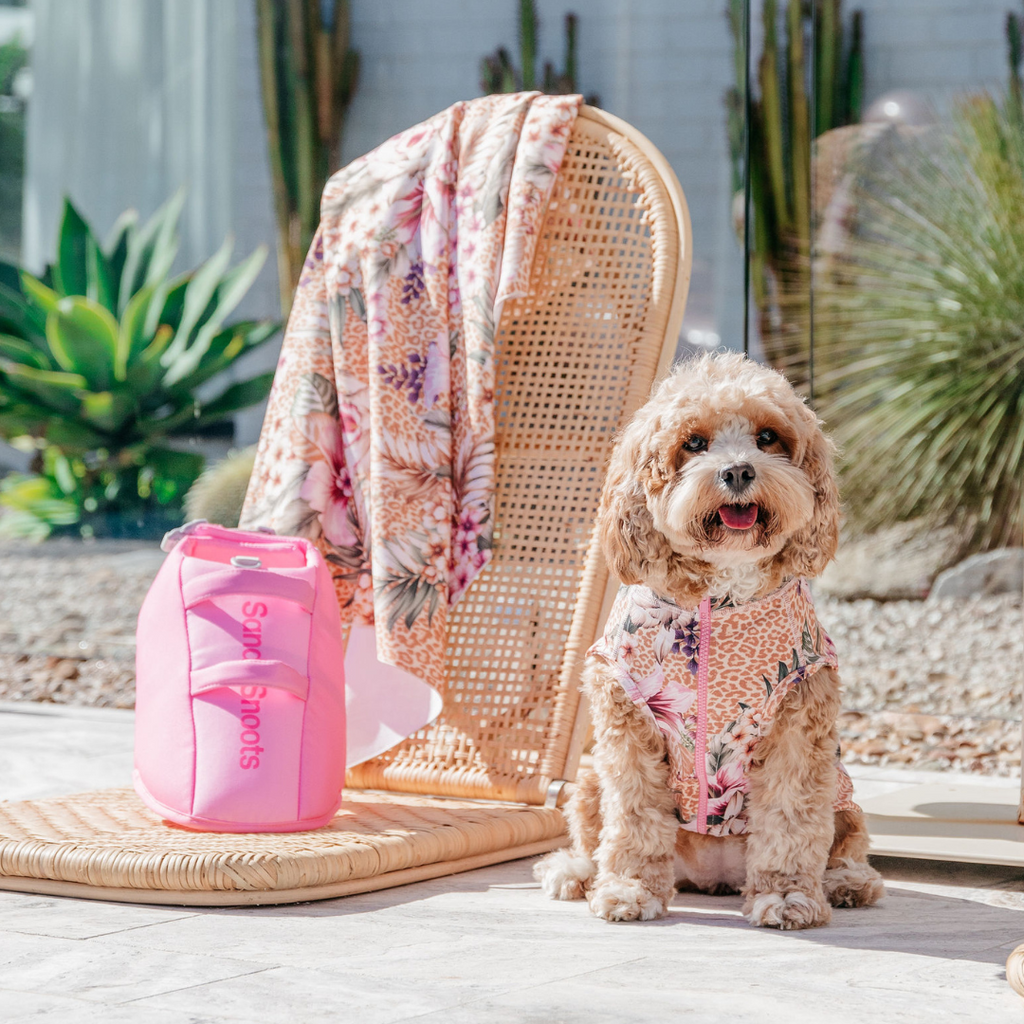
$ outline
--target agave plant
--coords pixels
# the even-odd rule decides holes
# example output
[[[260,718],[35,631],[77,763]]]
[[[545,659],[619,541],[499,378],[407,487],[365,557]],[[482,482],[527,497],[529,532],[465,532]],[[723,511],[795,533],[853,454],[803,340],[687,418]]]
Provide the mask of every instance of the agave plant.
[[[871,169],[862,169],[854,196],[855,232],[819,292],[816,341],[819,357],[822,411],[845,449],[845,492],[852,516],[863,524],[882,525],[918,516],[935,516],[960,524],[968,545],[981,549],[1021,541],[1024,482],[1024,201],[1024,122],[1012,97],[1003,105],[986,96],[962,104],[948,133],[890,134],[887,145],[876,148]]]
[[[48,504],[51,500],[70,502],[84,522],[161,508],[178,509],[184,494],[203,468],[203,457],[178,440],[266,397],[274,374],[267,373],[218,389],[210,382],[241,356],[267,341],[279,327],[274,322],[226,321],[255,278],[267,254],[263,247],[229,270],[231,240],[197,270],[172,278],[169,273],[178,248],[176,228],[184,197],[179,193],[141,227],[134,212],[123,215],[104,247],[70,201],[66,201],[55,263],[40,277],[0,262],[0,435],[34,452],[34,468],[55,486],[47,495],[33,479],[9,481],[0,502],[18,514],[3,516],[4,528],[24,531],[33,508],[43,511],[35,518],[66,523],[68,510]]]

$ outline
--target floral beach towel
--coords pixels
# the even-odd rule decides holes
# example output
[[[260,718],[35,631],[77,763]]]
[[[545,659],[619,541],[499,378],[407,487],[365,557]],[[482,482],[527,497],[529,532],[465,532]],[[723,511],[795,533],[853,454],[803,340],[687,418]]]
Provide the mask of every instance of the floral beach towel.
[[[580,97],[522,93],[465,101],[394,137],[332,176],[323,193],[320,225],[305,264],[291,312],[241,523],[314,538],[332,569],[343,623],[375,629],[377,660],[435,688],[443,681],[447,614],[490,558],[494,511],[494,333],[503,301],[526,293],[537,234],[579,108]],[[412,732],[436,714],[440,704],[432,700],[415,723],[405,722],[399,732]]]

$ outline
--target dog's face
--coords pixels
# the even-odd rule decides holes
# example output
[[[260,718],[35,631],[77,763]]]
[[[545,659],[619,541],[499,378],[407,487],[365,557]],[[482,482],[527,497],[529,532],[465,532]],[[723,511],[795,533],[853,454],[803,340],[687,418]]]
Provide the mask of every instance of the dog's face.
[[[817,418],[781,375],[738,355],[715,355],[682,364],[657,390],[623,433],[614,451],[598,528],[611,568],[625,582],[671,583],[676,594],[697,589],[711,572],[757,562],[775,575],[817,575],[834,554],[838,533],[838,501],[831,463],[831,446],[819,428]]]

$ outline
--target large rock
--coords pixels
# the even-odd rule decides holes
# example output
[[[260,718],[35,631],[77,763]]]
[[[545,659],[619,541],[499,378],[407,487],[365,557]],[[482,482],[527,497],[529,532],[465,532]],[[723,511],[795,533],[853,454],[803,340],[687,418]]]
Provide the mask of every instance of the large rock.
[[[921,599],[927,595],[936,576],[955,561],[963,541],[957,531],[949,528],[938,528],[917,519],[864,536],[843,536],[835,559],[814,583],[815,592],[845,600],[869,599],[884,600]]]
[[[1006,593],[1021,593],[1024,588],[1024,548],[1004,548],[972,556],[955,566],[941,573],[937,578],[929,594],[929,600],[948,598],[962,598],[977,595],[987,596]]]

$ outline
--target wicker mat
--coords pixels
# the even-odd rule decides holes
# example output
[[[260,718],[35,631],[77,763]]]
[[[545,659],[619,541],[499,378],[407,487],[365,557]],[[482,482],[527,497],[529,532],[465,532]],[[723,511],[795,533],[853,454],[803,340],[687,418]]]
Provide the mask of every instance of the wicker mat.
[[[351,792],[332,823],[309,832],[277,834],[200,833],[164,823],[144,806],[131,789],[113,789],[64,798],[0,803],[0,889],[136,903],[219,906],[294,903],[372,891],[542,853],[565,843],[563,814],[552,808],[386,794]]]

